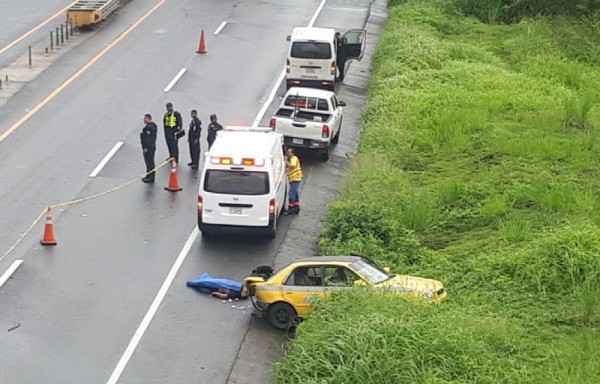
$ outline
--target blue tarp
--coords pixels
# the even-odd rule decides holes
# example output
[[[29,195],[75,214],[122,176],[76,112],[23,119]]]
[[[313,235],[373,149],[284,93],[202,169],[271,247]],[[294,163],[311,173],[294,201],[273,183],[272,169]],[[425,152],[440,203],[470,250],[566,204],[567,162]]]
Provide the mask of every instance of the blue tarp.
[[[233,280],[218,278],[213,277],[207,273],[203,273],[203,274],[193,279],[187,281],[186,285],[189,287],[193,287],[212,291],[216,291],[219,289],[227,289],[231,291],[236,291],[241,293],[242,289],[242,283]]]

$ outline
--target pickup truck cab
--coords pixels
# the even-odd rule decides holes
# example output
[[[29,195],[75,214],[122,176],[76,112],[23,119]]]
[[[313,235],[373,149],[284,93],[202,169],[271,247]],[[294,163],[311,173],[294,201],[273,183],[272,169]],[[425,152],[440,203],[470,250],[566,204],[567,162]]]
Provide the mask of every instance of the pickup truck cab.
[[[283,135],[285,146],[318,150],[325,161],[329,159],[332,145],[338,142],[340,136],[343,114],[342,107],[346,105],[343,101],[338,101],[336,94],[329,91],[307,88],[294,87],[290,89],[282,99],[281,105],[270,121],[270,126],[274,131]]]

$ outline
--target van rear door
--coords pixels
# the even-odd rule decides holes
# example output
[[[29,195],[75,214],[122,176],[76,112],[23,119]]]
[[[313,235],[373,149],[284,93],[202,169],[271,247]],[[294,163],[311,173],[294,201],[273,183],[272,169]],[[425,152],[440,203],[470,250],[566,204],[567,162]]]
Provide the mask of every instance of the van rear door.
[[[309,80],[329,80],[335,75],[332,75],[332,63],[334,63],[332,44],[329,42],[324,42],[310,40],[306,41],[293,41],[291,45],[290,54],[290,68],[288,78],[292,79]]]
[[[366,44],[366,30],[360,29],[354,29],[348,31],[342,36],[345,56],[345,61],[354,60],[360,61],[363,56]]]
[[[233,169],[207,169],[203,179],[203,197],[204,201],[203,212],[203,222],[209,224],[239,226],[266,227],[269,225],[269,196],[271,188],[271,181],[268,171],[253,171],[232,168]]]

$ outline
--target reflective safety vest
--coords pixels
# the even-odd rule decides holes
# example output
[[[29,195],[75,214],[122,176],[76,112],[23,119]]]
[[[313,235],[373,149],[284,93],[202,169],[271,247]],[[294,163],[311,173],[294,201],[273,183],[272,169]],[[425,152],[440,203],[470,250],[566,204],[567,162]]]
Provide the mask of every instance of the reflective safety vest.
[[[301,181],[303,178],[303,173],[301,167],[300,162],[297,156],[292,156],[289,161],[290,163],[294,168],[290,171],[289,170],[287,174],[288,180],[289,182],[296,181]]]
[[[171,114],[167,113],[166,115],[165,113],[165,126],[173,128],[176,127],[177,123],[175,114],[174,112]]]

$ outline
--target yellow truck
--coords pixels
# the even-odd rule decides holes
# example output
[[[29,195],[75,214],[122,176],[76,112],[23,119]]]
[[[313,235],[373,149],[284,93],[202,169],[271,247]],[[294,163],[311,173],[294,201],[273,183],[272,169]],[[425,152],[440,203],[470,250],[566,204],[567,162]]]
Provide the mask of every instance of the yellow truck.
[[[82,27],[90,26],[104,20],[120,6],[120,0],[80,0],[67,10],[67,22],[73,26]]]

